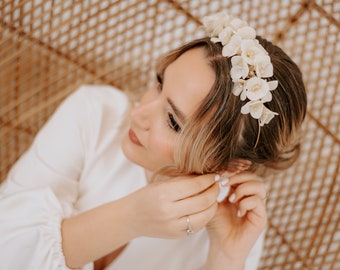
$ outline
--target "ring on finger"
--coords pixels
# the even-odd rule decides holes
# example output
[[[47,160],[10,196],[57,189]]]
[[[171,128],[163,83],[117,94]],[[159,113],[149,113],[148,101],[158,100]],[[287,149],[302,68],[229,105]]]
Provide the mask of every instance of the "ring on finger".
[[[186,216],[187,228],[186,230],[188,237],[189,235],[194,233],[190,220],[190,217],[188,216]]]

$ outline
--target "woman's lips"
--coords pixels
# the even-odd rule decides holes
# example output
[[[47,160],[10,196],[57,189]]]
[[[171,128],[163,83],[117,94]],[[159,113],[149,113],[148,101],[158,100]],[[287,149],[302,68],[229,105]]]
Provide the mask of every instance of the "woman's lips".
[[[138,138],[132,129],[129,129],[128,134],[131,141],[135,144],[139,146],[143,146],[142,145]]]

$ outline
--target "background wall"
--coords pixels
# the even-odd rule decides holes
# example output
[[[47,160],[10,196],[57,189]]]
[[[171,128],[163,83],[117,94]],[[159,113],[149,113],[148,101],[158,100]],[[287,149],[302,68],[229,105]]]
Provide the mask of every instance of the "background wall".
[[[82,84],[87,83],[112,84],[122,89],[141,93],[155,81],[153,70],[156,59],[162,54],[195,37],[201,37],[203,33],[199,26],[204,15],[225,10],[246,20],[262,35],[282,47],[301,67],[307,87],[309,103],[307,118],[304,127],[302,156],[293,167],[266,180],[270,189],[268,204],[270,219],[261,269],[340,269],[340,174],[339,167],[340,145],[340,92],[339,88],[340,68],[340,2],[327,0],[304,1],[300,0],[243,0],[218,1],[210,0],[145,1],[131,0],[118,1],[92,0],[63,0],[0,0],[0,181],[4,179],[11,165],[29,145],[38,130],[64,98]]]

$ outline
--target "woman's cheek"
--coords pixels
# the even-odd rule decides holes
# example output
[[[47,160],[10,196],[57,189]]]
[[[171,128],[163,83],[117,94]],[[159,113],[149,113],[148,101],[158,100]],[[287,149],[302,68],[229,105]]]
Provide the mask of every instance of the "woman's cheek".
[[[160,134],[154,134],[151,138],[153,152],[155,152],[155,156],[159,157],[159,161],[162,160],[165,162],[173,164],[174,160],[174,139],[172,138],[168,135],[163,133],[158,133]],[[171,132],[173,131],[168,131]]]

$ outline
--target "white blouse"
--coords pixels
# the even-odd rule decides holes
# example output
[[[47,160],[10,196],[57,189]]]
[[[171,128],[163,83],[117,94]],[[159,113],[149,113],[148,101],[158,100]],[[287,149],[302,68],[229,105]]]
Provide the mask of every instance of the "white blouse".
[[[121,139],[126,127],[125,119],[129,106],[128,99],[124,93],[110,86],[93,86],[85,85],[69,96],[61,105],[37,135],[32,145],[16,163],[8,174],[8,178],[0,185],[0,257],[1,269],[21,270],[25,269],[40,270],[67,269],[61,245],[61,223],[63,219],[125,196],[147,184],[144,169],[126,159],[121,149]],[[111,270],[130,270],[134,269],[157,270],[190,270],[203,269],[208,251],[209,240],[205,229],[193,235],[175,240],[142,237],[132,240],[119,256],[106,269]],[[261,255],[263,234],[257,242],[248,258],[246,269],[256,269]],[[94,269],[91,263],[81,269]]]

